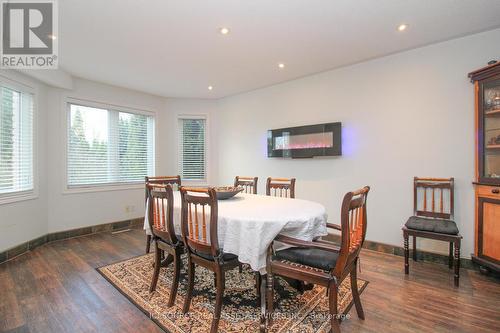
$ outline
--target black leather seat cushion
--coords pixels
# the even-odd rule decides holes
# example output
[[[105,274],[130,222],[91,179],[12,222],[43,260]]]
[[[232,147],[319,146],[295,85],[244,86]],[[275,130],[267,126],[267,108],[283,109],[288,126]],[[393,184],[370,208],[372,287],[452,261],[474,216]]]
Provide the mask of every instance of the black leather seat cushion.
[[[169,239],[167,238],[167,234],[162,235],[163,237],[160,238],[160,240],[170,245],[171,245],[171,243]],[[177,240],[182,244],[183,240],[182,235],[176,235]],[[161,230],[159,233],[161,236]],[[158,231],[156,232],[158,233]],[[163,238],[164,237],[166,238]]]
[[[290,248],[279,251],[273,256],[273,260],[284,260],[316,268],[327,271],[329,271],[334,268],[339,254],[338,252],[332,252],[324,250],[312,248]]]
[[[440,219],[434,219],[415,216],[411,216],[408,220],[405,225],[409,229],[445,234],[454,235],[458,235],[459,231],[455,222],[450,220]]]
[[[237,255],[232,254],[228,253],[223,253],[223,261],[230,261],[238,258]],[[207,260],[214,261],[214,257],[212,255],[199,252],[195,252],[195,254]]]

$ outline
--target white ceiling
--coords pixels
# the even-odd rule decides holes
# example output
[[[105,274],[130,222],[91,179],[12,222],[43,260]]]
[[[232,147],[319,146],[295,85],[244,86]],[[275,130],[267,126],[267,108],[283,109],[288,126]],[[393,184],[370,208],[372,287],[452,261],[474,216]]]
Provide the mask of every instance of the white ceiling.
[[[175,0],[64,0],[59,2],[59,56],[61,68],[75,76],[168,97],[218,98],[270,85],[349,64],[444,40],[494,28],[500,27],[500,0],[208,0]],[[232,30],[226,37],[218,33],[219,27],[228,27]],[[410,25],[405,32],[397,32],[397,26],[403,22]],[[277,66],[281,61],[287,65],[280,71]],[[215,87],[212,91],[207,90],[208,85]]]

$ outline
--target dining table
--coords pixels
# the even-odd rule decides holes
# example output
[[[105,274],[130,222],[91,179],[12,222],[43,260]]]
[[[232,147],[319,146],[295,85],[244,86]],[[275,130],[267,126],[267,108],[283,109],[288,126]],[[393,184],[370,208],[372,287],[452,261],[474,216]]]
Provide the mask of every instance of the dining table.
[[[240,262],[249,265],[252,270],[258,272],[262,275],[266,275],[266,263],[267,249],[278,234],[289,236],[300,240],[309,241],[327,235],[327,215],[325,207],[319,203],[302,199],[278,197],[253,194],[240,193],[233,197],[225,200],[218,200],[218,233],[219,245],[223,252],[237,255]],[[181,196],[179,191],[174,191],[173,210],[173,221],[176,234],[181,234]],[[261,308],[265,317],[265,279],[261,279]],[[152,235],[148,219],[148,201],[146,201],[146,210],[144,228],[147,234]],[[275,243],[275,250],[280,250],[280,245]]]

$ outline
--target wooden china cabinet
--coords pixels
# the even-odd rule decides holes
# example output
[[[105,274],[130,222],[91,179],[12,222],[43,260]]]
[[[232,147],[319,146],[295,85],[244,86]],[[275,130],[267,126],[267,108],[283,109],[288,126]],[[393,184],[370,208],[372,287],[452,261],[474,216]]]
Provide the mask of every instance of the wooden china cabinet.
[[[475,252],[471,259],[480,265],[482,271],[493,271],[500,272],[500,62],[497,62],[468,74],[474,84],[475,96],[476,140],[476,176],[474,184],[475,188],[476,215],[475,220]]]

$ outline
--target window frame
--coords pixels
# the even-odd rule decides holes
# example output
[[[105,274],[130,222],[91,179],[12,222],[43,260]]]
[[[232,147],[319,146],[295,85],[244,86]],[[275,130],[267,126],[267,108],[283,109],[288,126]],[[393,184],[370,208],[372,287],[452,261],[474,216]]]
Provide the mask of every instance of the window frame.
[[[32,170],[33,188],[29,190],[11,192],[2,194],[0,194],[0,205],[29,200],[37,199],[39,195],[38,158],[38,94],[35,88],[22,82],[14,80],[0,74],[0,86],[8,88],[23,93],[27,93],[32,95],[33,103],[32,126]]]
[[[208,113],[179,113],[176,115],[175,128],[175,140],[176,162],[176,166],[177,174],[181,175],[182,185],[201,186],[208,186],[210,177],[210,155],[209,157],[210,149],[210,121]],[[179,149],[180,145],[180,139],[179,135],[180,131],[180,120],[184,119],[201,119],[205,120],[205,179],[201,180],[191,180],[182,178],[182,173],[179,167],[180,157],[180,153]]]
[[[68,134],[71,112],[71,104],[94,108],[104,109],[108,111],[114,111],[149,116],[153,117],[153,148],[152,175],[156,174],[157,166],[157,159],[158,153],[156,144],[158,132],[157,115],[156,111],[124,106],[115,104],[90,100],[73,97],[66,97],[63,102],[63,126],[64,147],[63,145],[64,152],[63,157],[64,179],[62,193],[67,194],[102,192],[122,190],[140,189],[144,189],[144,181],[128,182],[114,182],[99,184],[74,185],[70,186],[68,183],[69,178],[68,171],[68,153],[69,145]]]

